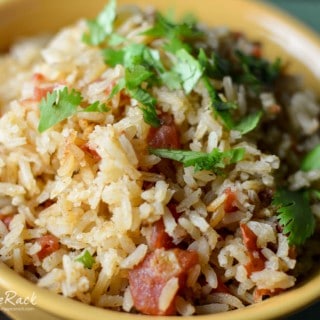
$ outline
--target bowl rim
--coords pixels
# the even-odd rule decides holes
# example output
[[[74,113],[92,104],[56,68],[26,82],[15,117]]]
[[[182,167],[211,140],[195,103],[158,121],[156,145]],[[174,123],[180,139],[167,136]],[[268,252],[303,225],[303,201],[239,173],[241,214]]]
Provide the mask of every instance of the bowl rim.
[[[0,288],[11,290],[13,287],[17,294],[22,297],[28,297],[31,292],[35,292],[37,299],[37,303],[36,307],[51,314],[61,318],[83,320],[87,319],[89,313],[91,318],[98,319],[108,317],[108,319],[130,320],[140,320],[150,316],[144,315],[131,314],[104,309],[82,303],[73,299],[64,297],[48,290],[39,287],[17,274],[2,262],[0,262]],[[257,304],[241,309],[215,314],[193,316],[199,318],[217,320],[231,320],[235,319],[240,320],[256,319],[257,313],[266,319],[275,318],[290,314],[309,305],[316,300],[320,298],[320,270],[314,272],[311,278],[307,281],[301,283],[295,288]],[[320,49],[320,38],[316,33],[300,21],[271,4],[263,3],[262,1],[244,0],[228,0],[229,3],[240,2],[249,7],[255,10],[262,11],[276,19],[282,21],[291,28],[297,31],[317,47]],[[13,2],[17,3],[22,0],[6,0],[0,3],[0,8]],[[175,320],[181,319],[181,316],[170,316],[170,319]],[[169,317],[157,316],[158,320],[167,320]],[[273,307],[276,301],[280,309]],[[11,312],[10,316],[15,316]],[[51,303],[54,299],[55,303]]]

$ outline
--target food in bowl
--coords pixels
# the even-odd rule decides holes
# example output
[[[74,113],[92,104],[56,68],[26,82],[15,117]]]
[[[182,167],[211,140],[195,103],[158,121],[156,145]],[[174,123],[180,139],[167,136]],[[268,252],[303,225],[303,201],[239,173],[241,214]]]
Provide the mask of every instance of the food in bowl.
[[[0,100],[1,195],[0,254],[2,261],[26,278],[42,287],[89,304],[117,310],[154,315],[187,315],[222,312],[250,305],[294,287],[318,255],[319,240],[317,234],[319,212],[319,107],[313,94],[305,89],[298,78],[287,73],[285,63],[278,59],[270,62],[263,58],[261,43],[249,41],[243,34],[222,28],[213,29],[202,25],[189,16],[179,23],[153,10],[130,7],[116,9],[116,2],[111,0],[95,20],[80,23],[64,29],[52,38],[39,37],[22,41],[13,46],[9,53],[1,57]]]

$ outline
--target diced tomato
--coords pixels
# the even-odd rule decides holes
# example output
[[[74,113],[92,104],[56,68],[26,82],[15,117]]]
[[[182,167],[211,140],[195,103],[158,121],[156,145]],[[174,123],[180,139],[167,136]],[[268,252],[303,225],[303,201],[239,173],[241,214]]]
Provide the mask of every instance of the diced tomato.
[[[174,247],[174,245],[172,241],[172,238],[166,233],[163,221],[161,218],[160,220],[159,220],[153,224],[151,236],[149,246],[151,250],[162,248],[169,249]]]
[[[265,267],[265,263],[266,259],[265,258],[262,254],[260,249],[257,246],[257,237],[253,231],[245,224],[241,224],[240,226],[243,238],[244,243],[248,251],[248,256],[250,260],[248,264],[245,266],[248,276],[249,276],[254,272],[260,271],[264,269]]]
[[[230,293],[230,291],[228,287],[227,287],[219,276],[217,276],[218,285],[217,288],[213,289],[213,292],[222,293]]]
[[[237,208],[236,203],[237,198],[235,192],[232,191],[230,187],[228,187],[228,188],[224,190],[224,192],[226,195],[227,196],[225,201],[224,204],[224,210],[226,213],[230,213],[235,211],[238,210],[238,206]]]
[[[94,161],[99,162],[101,159],[101,157],[96,150],[92,148],[86,143],[82,145],[80,145],[81,150],[83,151],[91,157]]]
[[[169,203],[167,206],[175,220],[177,221],[181,215],[181,213],[178,213],[176,208],[176,204],[173,203]]]
[[[255,43],[252,48],[251,55],[257,58],[261,58],[262,54],[262,50],[261,45],[260,43]]]
[[[255,289],[254,294],[254,300],[255,302],[259,302],[263,300],[265,298],[271,297],[276,295],[285,290],[281,288],[277,288],[273,290],[267,289]]]
[[[249,228],[247,224],[241,224],[240,226],[243,238],[244,243],[247,249],[251,251],[253,251],[257,250],[257,237],[255,233]]]
[[[0,220],[4,223],[8,230],[9,230],[9,227],[11,222],[13,218],[13,215],[0,215]]]
[[[289,258],[294,259],[298,258],[297,257],[297,248],[295,246],[291,246],[290,245],[288,254]]]
[[[108,95],[110,95],[113,89],[116,84],[116,81],[111,81],[107,87],[106,86],[105,93]]]
[[[53,235],[49,235],[49,234],[41,237],[36,240],[40,245],[41,247],[41,249],[37,254],[40,260],[44,260],[43,259],[51,254],[56,251],[59,250],[60,246],[58,238]]]
[[[172,116],[167,114],[163,114],[159,116],[161,123],[160,127],[157,128],[151,127],[148,134],[147,140],[150,147],[155,148],[160,148],[179,149],[180,147],[179,135],[178,130],[175,124]]]
[[[168,281],[174,277],[178,278],[179,282],[179,290],[183,289],[185,285],[187,275],[190,269],[198,263],[198,254],[193,251],[189,251],[178,249],[164,250],[166,249],[156,249],[156,250],[148,254],[142,262],[132,270],[129,273],[129,280],[130,288],[135,308],[142,313],[152,315],[172,315],[176,313],[174,302],[175,300],[175,294],[166,310],[160,310],[159,305],[159,301],[162,290]]]
[[[42,82],[46,79],[44,75],[40,73],[35,73],[33,76],[33,80],[36,82]]]
[[[47,95],[47,93],[51,93],[53,91],[54,87],[53,85],[49,85],[51,86],[41,87],[35,86],[34,89],[34,98],[36,101],[40,101],[41,99],[46,97]]]

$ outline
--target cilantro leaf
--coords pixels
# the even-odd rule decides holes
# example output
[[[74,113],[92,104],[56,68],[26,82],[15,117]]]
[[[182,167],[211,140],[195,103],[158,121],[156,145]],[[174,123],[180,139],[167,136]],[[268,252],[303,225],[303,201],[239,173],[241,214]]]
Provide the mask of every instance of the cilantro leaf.
[[[276,191],[272,204],[278,207],[277,211],[278,213],[278,218],[280,223],[283,227],[283,233],[288,235],[288,240],[289,244],[294,245],[301,245],[314,233],[315,227],[315,220],[310,208],[309,201],[309,196],[308,191],[298,190],[300,191],[292,191],[284,189],[280,189]]]
[[[80,111],[85,112],[106,112],[110,110],[106,107],[105,103],[102,103],[98,101],[95,101],[94,103],[86,107],[86,108]]]
[[[95,262],[95,260],[88,250],[85,250],[84,253],[76,258],[75,261],[77,261],[83,264],[85,268],[91,269],[93,266]]]
[[[308,171],[320,169],[320,145],[318,145],[306,155],[302,161],[301,166],[301,170],[304,171]]]
[[[261,112],[263,111],[258,111],[249,114],[245,117],[243,118],[237,123],[233,126],[233,129],[241,132],[241,134],[245,134],[255,129],[260,121],[261,118],[263,113]]]
[[[108,98],[109,101],[111,99],[122,90],[125,88],[126,84],[125,79],[123,78],[118,81],[117,85],[114,86]]]
[[[264,59],[248,55],[239,50],[238,49],[235,53],[241,64],[242,65],[243,73],[240,77],[240,82],[252,87],[253,91],[260,92],[262,87],[272,85],[279,76],[281,71],[281,60],[278,58],[272,63]]]
[[[172,70],[164,72],[160,75],[160,76],[163,83],[171,90],[176,90],[181,89],[181,79],[180,77],[177,73]]]
[[[46,97],[42,99],[39,106],[40,110],[40,121],[38,127],[38,132],[43,132],[54,125],[71,116],[77,112],[77,108],[82,101],[81,94],[73,89],[69,93],[67,87],[64,87],[61,91],[53,91],[52,93],[48,93]]]
[[[236,122],[231,115],[230,110],[238,108],[236,104],[232,102],[228,102],[222,101],[211,84],[207,76],[203,76],[202,79],[206,88],[211,99],[211,103],[215,114],[217,114],[224,124],[229,130],[236,130],[244,134],[248,133],[256,128],[262,116],[262,112],[260,111],[254,112],[241,119],[240,121]]]
[[[199,62],[205,70],[205,74],[209,77],[216,79],[221,79],[225,76],[229,75],[231,73],[231,69],[229,61],[226,60],[220,57],[221,56],[217,53],[213,52],[212,55],[211,59],[208,58],[204,50],[201,48],[199,51],[198,58]]]
[[[149,71],[144,67],[141,65],[134,65],[131,67],[126,69],[125,72],[125,77],[126,85],[129,90],[135,88],[139,86],[153,75],[153,73]]]
[[[179,49],[181,50],[177,51],[176,56],[178,59],[177,63],[174,67],[174,71],[179,74],[182,80],[183,86],[184,89],[187,94],[189,94],[197,83],[203,73],[203,69],[199,62],[191,55],[184,49]]]
[[[87,22],[88,27],[89,31],[83,35],[83,41],[90,45],[98,45],[105,41],[108,35],[110,35],[113,30],[113,24],[116,17],[116,0],[110,0],[108,4],[104,8],[101,13],[97,16],[95,20],[91,20]]]
[[[114,67],[119,64],[123,64],[124,58],[125,53],[123,49],[115,50],[117,49],[108,48],[103,50],[102,51],[102,55],[104,59],[105,64],[109,65],[110,67]]]
[[[142,110],[143,114],[144,121],[149,124],[153,127],[159,127],[160,125],[160,121],[156,112],[156,107],[155,109],[156,101],[154,97],[153,97],[146,91],[141,88],[134,88],[136,89],[132,89],[128,90],[131,97],[135,99],[143,105],[139,108]]]
[[[182,162],[185,167],[194,166],[195,172],[203,170],[209,170],[215,172],[216,174],[220,174],[222,169],[227,165],[235,163],[243,159],[245,151],[243,148],[238,148],[223,152],[218,149],[219,148],[214,148],[210,153],[190,151],[185,150],[165,149],[154,149],[150,148],[149,152],[160,157]]]
[[[47,93],[47,96],[41,100],[39,107],[40,111],[40,120],[38,126],[38,131],[41,133],[58,123],[79,112],[105,112],[109,111],[105,104],[97,101],[83,109],[79,109],[79,105],[83,102],[83,98],[81,95],[81,93],[73,89],[69,92],[67,87],[60,90]]]
[[[155,18],[155,23],[153,27],[143,32],[144,35],[152,36],[155,37],[176,38],[182,39],[195,38],[201,37],[203,34],[196,26],[196,21],[191,21],[189,18],[189,21],[185,20],[181,24],[177,24],[170,21],[158,12],[157,11]]]

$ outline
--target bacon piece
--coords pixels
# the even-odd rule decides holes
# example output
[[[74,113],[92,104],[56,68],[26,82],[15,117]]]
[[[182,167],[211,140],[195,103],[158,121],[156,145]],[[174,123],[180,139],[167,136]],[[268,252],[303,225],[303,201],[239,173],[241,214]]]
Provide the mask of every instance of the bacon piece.
[[[230,187],[228,187],[228,188],[224,190],[224,192],[226,195],[227,196],[225,201],[224,204],[224,210],[226,213],[230,213],[235,211],[239,209],[238,208],[235,204],[237,199],[235,192],[232,191]]]
[[[157,128],[151,127],[148,134],[147,140],[150,147],[155,148],[179,149],[180,147],[179,135],[178,130],[175,124],[171,115],[167,114],[163,114],[159,116],[161,123],[160,127]]]
[[[0,215],[0,219],[5,225],[8,230],[9,230],[9,227],[11,222],[13,218],[13,215]]]
[[[35,85],[33,95],[34,93],[34,98],[36,101],[40,101],[41,99],[46,97],[47,95],[47,93],[51,93],[55,87],[56,86],[50,85],[49,86],[43,87],[36,86]]]
[[[263,300],[264,298],[268,298],[276,295],[284,291],[285,290],[281,288],[277,288],[272,290],[268,289],[255,289],[254,294],[254,300],[255,302],[259,302]]]
[[[247,253],[250,260],[248,264],[245,267],[246,270],[249,277],[253,272],[262,271],[265,267],[265,263],[266,259],[265,258],[261,252],[260,248],[257,247],[257,237],[253,231],[245,224],[241,224],[240,226],[243,238],[244,243],[248,251]]]
[[[142,262],[129,272],[129,280],[130,288],[135,308],[144,314],[155,315],[172,315],[176,313],[174,301],[177,292],[173,294],[172,299],[169,303],[168,307],[164,310],[160,310],[159,302],[162,291],[168,281],[174,278],[178,278],[179,288],[180,291],[184,289],[188,272],[194,266],[198,263],[198,254],[193,251],[182,250],[177,248],[172,250],[157,249],[146,256]]]
[[[260,43],[254,43],[252,47],[251,55],[255,57],[256,58],[261,58],[262,56],[262,47]]]
[[[33,78],[34,82],[38,82],[37,83],[45,81],[45,79],[46,79],[44,75],[40,73],[34,73]]]
[[[221,293],[230,293],[230,291],[228,287],[227,287],[219,276],[217,276],[217,280],[218,284],[217,288],[213,289],[212,292]]]
[[[162,248],[169,249],[174,247],[174,245],[171,237],[166,233],[163,221],[162,219],[161,219],[154,223],[152,227],[152,231],[150,240],[149,247],[152,250]]]
[[[81,145],[80,146],[81,150],[83,151],[91,157],[95,162],[99,162],[101,159],[101,157],[96,150],[92,148],[86,143]]]
[[[53,235],[47,234],[37,239],[36,241],[40,244],[41,248],[41,249],[37,254],[40,260],[44,260],[43,259],[59,249],[60,247],[59,241],[58,238]]]

